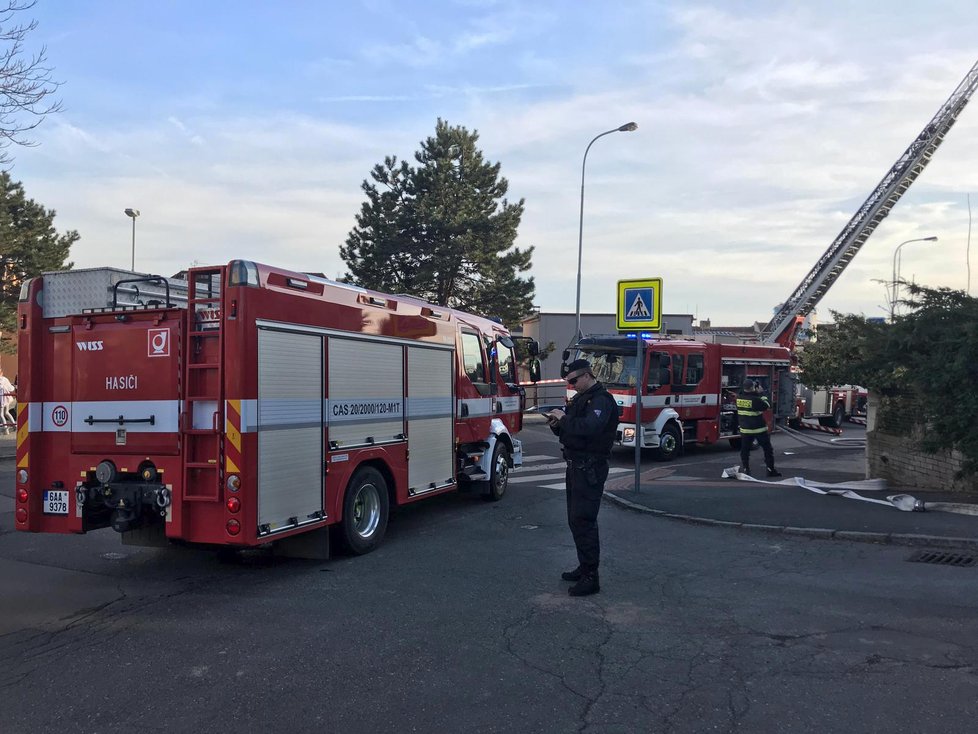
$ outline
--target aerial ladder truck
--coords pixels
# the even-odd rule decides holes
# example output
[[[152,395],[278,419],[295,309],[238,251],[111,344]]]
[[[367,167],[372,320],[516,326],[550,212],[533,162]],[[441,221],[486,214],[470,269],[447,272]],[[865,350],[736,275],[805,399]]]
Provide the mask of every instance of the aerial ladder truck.
[[[616,446],[652,448],[661,460],[673,459],[688,444],[709,444],[728,439],[733,446],[740,440],[733,400],[736,387],[747,377],[760,384],[772,404],[771,424],[811,416],[838,425],[847,413],[858,412],[865,391],[852,385],[815,392],[796,384],[793,365],[796,344],[802,324],[883,219],[922,172],[978,86],[978,62],[895,163],[800,284],[761,331],[760,343],[729,345],[647,337],[643,335],[591,335],[580,338],[574,346],[574,358],[587,358],[596,377],[606,386],[618,402],[621,414]],[[641,428],[636,427],[636,384],[641,386]],[[646,341],[642,361],[636,359],[636,337]],[[565,365],[572,353],[569,348],[563,355]]]
[[[869,196],[805,277],[762,330],[761,344],[781,345],[794,351],[802,324],[859,251],[870,236],[928,164],[978,86],[978,63],[976,63],[938,111],[887,172]],[[799,418],[818,418],[821,422],[838,427],[844,418],[857,410],[862,394],[851,385],[815,391],[799,385]]]

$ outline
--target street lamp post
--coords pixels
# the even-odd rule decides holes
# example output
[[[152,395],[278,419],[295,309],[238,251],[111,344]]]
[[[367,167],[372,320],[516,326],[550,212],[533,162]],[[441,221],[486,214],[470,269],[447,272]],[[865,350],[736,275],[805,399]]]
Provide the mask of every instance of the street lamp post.
[[[587,155],[592,144],[602,137],[617,132],[630,132],[637,129],[637,123],[630,122],[619,127],[602,133],[594,137],[587,146],[583,159],[582,170],[579,234],[579,246],[576,291],[576,341],[583,336],[581,329],[581,310],[580,306],[581,294],[582,261],[583,245],[583,225],[584,203],[584,179]]]
[[[136,219],[140,214],[139,210],[131,208],[125,208],[124,213],[132,219],[132,251],[131,270],[135,271],[135,231]]]
[[[938,240],[938,236],[928,236],[930,237],[911,239],[903,242],[898,245],[894,252],[893,261],[892,277],[890,311],[890,321],[894,318],[899,292],[900,265],[902,264],[902,256],[899,255],[901,249],[904,245],[915,242],[933,242]]]

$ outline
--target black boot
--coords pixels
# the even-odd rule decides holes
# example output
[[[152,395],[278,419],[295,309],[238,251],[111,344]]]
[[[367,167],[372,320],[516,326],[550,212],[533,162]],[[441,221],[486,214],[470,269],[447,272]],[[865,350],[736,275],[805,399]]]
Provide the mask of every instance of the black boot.
[[[770,466],[767,470],[767,477],[782,477],[783,475],[774,468]]]
[[[568,589],[568,594],[575,597],[591,595],[599,592],[600,588],[598,575],[596,571],[594,572],[582,572],[581,578],[573,586]]]
[[[579,581],[582,577],[583,573],[582,569],[579,565],[578,567],[571,571],[563,572],[561,575],[562,580],[568,581],[575,582]]]
[[[742,465],[738,467],[738,472],[744,474],[750,475],[750,469],[749,465]]]

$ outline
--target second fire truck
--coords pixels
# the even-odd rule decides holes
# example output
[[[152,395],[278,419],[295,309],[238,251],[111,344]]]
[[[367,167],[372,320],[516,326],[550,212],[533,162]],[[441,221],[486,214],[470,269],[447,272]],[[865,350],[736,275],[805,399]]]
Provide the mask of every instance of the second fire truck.
[[[620,407],[621,414],[616,445],[620,447],[634,447],[636,440],[636,385],[641,385],[641,430],[638,438],[643,448],[653,448],[661,460],[672,460],[688,444],[711,444],[724,439],[737,446],[739,435],[736,413],[736,393],[748,377],[761,384],[772,403],[771,421],[778,421],[792,415],[794,408],[794,383],[790,376],[791,354],[785,347],[773,346],[719,344],[631,335],[585,336],[576,344],[576,356],[589,360],[594,375],[611,393]],[[642,368],[638,368],[635,338],[642,338],[645,343]]]

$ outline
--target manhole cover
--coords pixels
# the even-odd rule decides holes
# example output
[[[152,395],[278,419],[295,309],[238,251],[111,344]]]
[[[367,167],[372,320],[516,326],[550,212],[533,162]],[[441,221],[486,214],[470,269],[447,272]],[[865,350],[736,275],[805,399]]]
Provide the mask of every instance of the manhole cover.
[[[914,562],[953,566],[968,567],[974,566],[978,563],[978,559],[973,555],[932,551],[918,551],[911,556],[908,560]]]

